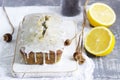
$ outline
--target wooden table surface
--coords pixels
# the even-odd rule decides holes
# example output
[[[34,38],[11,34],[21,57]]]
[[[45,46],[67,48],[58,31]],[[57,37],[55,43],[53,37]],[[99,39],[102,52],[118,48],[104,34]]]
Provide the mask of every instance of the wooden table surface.
[[[95,57],[91,55],[88,54],[88,56],[92,58],[95,64],[94,76],[94,80],[120,80],[120,41],[119,43],[120,39],[120,0],[89,0],[89,4],[96,2],[102,2],[107,4],[111,6],[114,10],[117,16],[117,18],[115,24],[113,24],[110,28],[111,30],[114,34],[116,38],[116,44],[114,49],[112,53],[109,55],[105,57]],[[30,5],[49,5],[56,6],[60,5],[60,0],[6,0],[5,3],[6,6],[20,6],[27,5],[25,6]],[[0,5],[2,5],[2,0],[0,0]],[[82,1],[82,5],[83,4],[85,0],[80,0]]]

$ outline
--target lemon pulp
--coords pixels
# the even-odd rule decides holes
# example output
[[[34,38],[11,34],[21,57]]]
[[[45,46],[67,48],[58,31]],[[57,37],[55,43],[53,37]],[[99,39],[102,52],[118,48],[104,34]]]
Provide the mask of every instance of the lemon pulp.
[[[108,27],[112,25],[115,21],[116,20],[116,16],[115,13],[111,7],[103,3],[93,3],[88,10],[87,14],[88,18],[89,21],[91,25],[96,26],[104,26]]]
[[[97,27],[95,28],[94,28],[90,31],[86,37],[85,42],[85,46],[86,50],[94,55],[99,56],[104,56],[108,54],[113,50],[115,43],[115,38],[111,31],[108,29],[104,27]]]

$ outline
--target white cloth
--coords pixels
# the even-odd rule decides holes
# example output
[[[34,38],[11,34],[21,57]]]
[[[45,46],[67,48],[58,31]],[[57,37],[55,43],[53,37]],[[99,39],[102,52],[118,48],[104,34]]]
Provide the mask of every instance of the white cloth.
[[[11,21],[15,28],[15,32],[13,36],[13,41],[9,43],[4,42],[3,39],[3,34],[5,34],[7,32],[11,32],[11,30],[10,25],[9,25],[4,13],[1,7],[0,10],[0,80],[21,80],[21,79],[22,78],[16,78],[12,77],[11,71],[12,67],[12,63],[14,54],[14,51],[16,39],[17,32],[20,21],[22,21],[23,17],[28,14],[35,13],[48,13],[46,12],[52,13],[56,13],[61,14],[60,12],[60,8],[58,7],[47,6],[45,7],[43,6],[39,7],[27,6],[25,7],[6,7],[6,10],[9,16]],[[93,78],[93,74],[94,68],[95,66],[93,61],[84,54],[84,56],[86,60],[84,64],[83,65],[79,65],[78,75],[77,73],[76,76],[68,77],[52,78],[44,78],[46,77],[38,78],[32,78],[22,79],[22,80],[52,80],[50,79],[55,80],[92,80]],[[81,24],[82,22],[82,16],[81,14],[75,17],[68,17],[70,18],[66,17],[66,18],[71,19],[76,21],[80,21]]]

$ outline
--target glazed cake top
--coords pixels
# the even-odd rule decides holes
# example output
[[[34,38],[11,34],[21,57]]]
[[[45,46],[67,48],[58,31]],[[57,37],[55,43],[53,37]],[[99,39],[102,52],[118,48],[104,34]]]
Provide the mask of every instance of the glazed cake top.
[[[66,31],[64,29],[67,25],[71,25],[66,23],[59,17],[59,16],[43,14],[33,14],[35,15],[31,14],[33,15],[29,15],[24,18],[22,23],[21,38],[22,38],[21,40],[22,46],[20,47],[24,47],[27,49],[25,50],[28,54],[30,51],[39,52],[49,52],[49,50],[55,51],[59,49],[63,49],[64,47],[64,43]]]

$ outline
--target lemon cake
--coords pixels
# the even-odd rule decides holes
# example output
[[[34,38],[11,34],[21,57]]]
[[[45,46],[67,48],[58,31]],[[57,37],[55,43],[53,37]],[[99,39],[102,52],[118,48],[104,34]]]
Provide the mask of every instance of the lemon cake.
[[[22,24],[21,37],[20,35],[21,40],[20,45],[22,45],[19,50],[25,63],[28,64],[53,64],[59,61],[60,61],[61,57],[63,53],[64,48],[65,32],[61,26],[67,26],[63,24],[63,22],[59,16],[44,14],[31,14],[33,15],[29,15],[25,16],[22,22]]]

